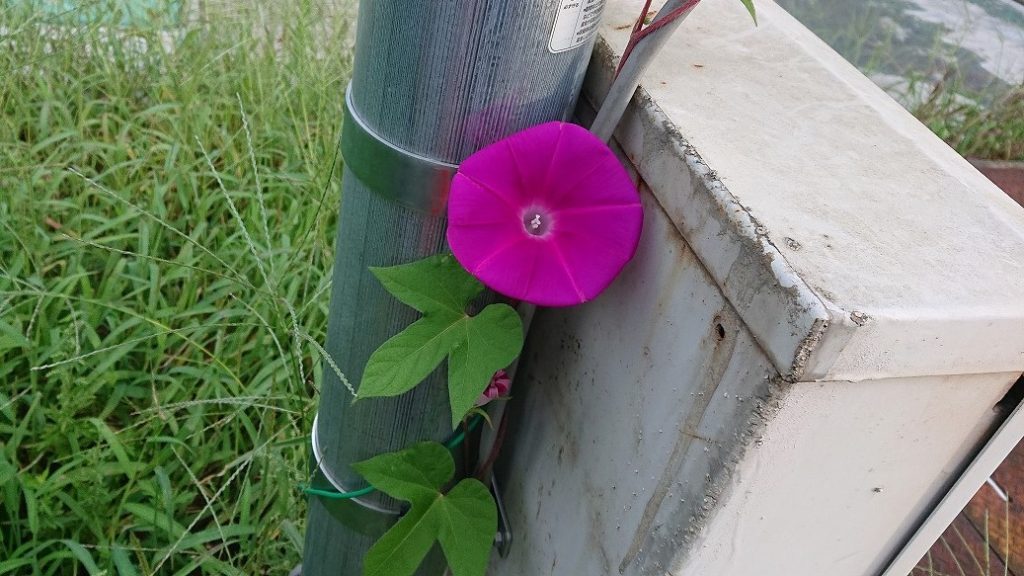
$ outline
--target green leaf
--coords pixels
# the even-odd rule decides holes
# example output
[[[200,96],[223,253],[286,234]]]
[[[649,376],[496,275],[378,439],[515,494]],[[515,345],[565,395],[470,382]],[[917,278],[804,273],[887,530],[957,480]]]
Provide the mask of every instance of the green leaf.
[[[462,417],[475,405],[475,401],[486,388],[495,372],[509,365],[520,353],[523,343],[523,328],[521,319],[514,309],[504,304],[496,304],[487,307],[468,324],[466,337],[451,353],[448,369],[449,398],[452,410],[453,428],[457,426]]]
[[[29,348],[33,345],[21,332],[12,326],[0,320],[0,351],[12,348]]]
[[[126,550],[122,546],[115,545],[111,550],[111,557],[119,576],[138,576],[138,572],[132,562]]]
[[[478,480],[470,478],[460,481],[444,498],[442,530],[438,537],[443,551],[454,576],[472,576],[483,575],[486,571],[487,565],[497,528],[497,512],[495,503],[487,487]]]
[[[455,464],[447,448],[437,442],[420,442],[407,449],[398,452],[383,454],[362,462],[354,464],[353,468],[368,482],[379,490],[397,498],[410,501],[414,498],[432,498],[443,485],[450,480],[455,471]]]
[[[370,267],[371,271],[388,291],[402,302],[424,314],[444,309],[462,315],[470,301],[482,292],[483,286],[478,280],[465,271],[451,254],[443,254],[430,257],[408,264],[385,268]]]
[[[433,505],[443,497],[438,493],[436,498],[428,503],[417,504],[377,541],[370,549],[364,558],[364,576],[411,576],[429,552],[440,531],[440,518]]]
[[[385,288],[403,302],[422,312],[422,318],[380,346],[370,357],[364,370],[358,393],[360,398],[400,395],[409,390],[429,376],[445,357],[449,357],[448,381],[453,428],[459,423],[487,386],[494,373],[510,364],[521,351],[523,340],[522,323],[515,310],[504,304],[492,304],[475,316],[469,316],[465,311],[469,304],[482,290],[482,285],[464,270],[451,255],[441,255],[397,267],[371,269]]]
[[[103,421],[97,418],[89,418],[88,421],[92,423],[102,437],[107,443],[118,462],[129,467],[134,461],[129,456],[123,445],[118,438],[116,433]]]
[[[753,20],[756,26],[757,22],[756,11],[753,2],[753,0],[740,0],[746,8]]]
[[[78,542],[70,540],[60,540],[64,545],[69,548],[74,556],[82,565],[86,570],[90,576],[98,576],[104,573],[97,565],[89,551]]]
[[[444,313],[428,314],[380,346],[370,357],[365,368],[358,392],[360,398],[398,395],[404,393],[425,379],[462,340],[470,316]]]
[[[167,538],[176,539],[186,532],[186,528],[174,520],[174,518],[161,511],[140,503],[127,502],[122,507],[133,516],[136,522],[144,526],[150,526],[165,534]]]
[[[414,573],[437,540],[455,576],[484,576],[497,524],[496,506],[487,488],[475,479],[463,479],[446,496],[440,492],[441,487],[449,481],[454,472],[454,461],[446,448],[436,442],[423,442],[398,452],[381,455],[352,466],[369,482],[384,493],[411,504],[411,509],[371,547],[364,559],[364,576],[408,576]]]

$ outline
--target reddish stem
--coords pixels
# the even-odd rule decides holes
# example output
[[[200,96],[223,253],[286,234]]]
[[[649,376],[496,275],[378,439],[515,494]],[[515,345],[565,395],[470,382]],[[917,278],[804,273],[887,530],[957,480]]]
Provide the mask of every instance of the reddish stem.
[[[479,466],[475,475],[479,480],[486,483],[486,478],[498,456],[505,436],[507,424],[508,406],[503,413],[497,429],[496,435],[489,454],[486,460]]]
[[[621,70],[624,64],[631,54],[634,48],[642,39],[680,17],[699,4],[701,0],[689,0],[681,6],[671,11],[664,17],[643,28],[643,23],[645,19],[652,0],[646,0],[644,8],[637,22],[635,23],[628,42],[616,70],[616,77]]]

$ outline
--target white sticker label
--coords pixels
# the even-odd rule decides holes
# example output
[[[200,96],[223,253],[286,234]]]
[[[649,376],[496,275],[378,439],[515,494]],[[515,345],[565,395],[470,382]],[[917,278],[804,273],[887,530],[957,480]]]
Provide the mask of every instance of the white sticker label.
[[[605,0],[561,0],[549,43],[549,50],[554,53],[570,50],[587,42],[597,33],[605,4]]]

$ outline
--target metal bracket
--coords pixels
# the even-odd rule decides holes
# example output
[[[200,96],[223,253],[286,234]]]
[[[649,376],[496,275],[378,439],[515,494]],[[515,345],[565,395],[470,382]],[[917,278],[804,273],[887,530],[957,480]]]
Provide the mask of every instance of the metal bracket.
[[[318,427],[318,419],[319,413],[314,418],[311,435],[311,442],[313,454],[318,471],[331,486],[339,492],[344,493],[353,490],[346,487],[329,468],[325,465],[324,458],[319,440]],[[401,510],[397,510],[386,508],[362,498],[357,497],[348,500],[365,508],[384,514],[397,516],[401,514]]]
[[[501,558],[506,558],[509,554],[513,539],[513,535],[510,522],[501,495],[496,479],[493,474],[491,477],[491,491],[497,505],[498,513],[498,531],[496,535],[494,544]]]
[[[492,474],[490,482],[490,490],[496,503],[498,514],[498,529],[493,542],[501,558],[508,557],[513,538],[510,521],[505,508],[496,478]],[[313,422],[311,436],[312,449],[319,474],[336,490],[343,493],[350,491],[325,464],[320,442],[318,428],[318,415],[316,415]],[[394,516],[400,516],[405,513],[406,509],[388,509],[358,497],[347,500],[365,508],[379,513]]]
[[[345,119],[342,132],[341,151],[347,168],[364,184],[376,193],[412,209],[439,216],[444,214],[450,183],[459,165],[426,157],[393,145],[375,132],[357,113],[353,99],[351,82],[346,90],[345,103]]]

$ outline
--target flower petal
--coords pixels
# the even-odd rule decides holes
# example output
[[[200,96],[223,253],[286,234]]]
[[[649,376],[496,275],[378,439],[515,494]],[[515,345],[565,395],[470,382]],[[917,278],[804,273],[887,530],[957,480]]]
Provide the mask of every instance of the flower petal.
[[[459,167],[459,173],[468,176],[478,183],[512,202],[518,203],[529,202],[535,199],[547,174],[551,159],[550,152],[559,138],[561,123],[552,122],[533,127],[515,134],[484,148],[467,158]]]
[[[565,128],[567,137],[572,138],[574,146],[560,146],[551,160],[551,172],[558,175],[548,185],[551,206],[588,206],[612,204],[633,204],[639,201],[635,185],[615,154],[598,138],[581,127],[569,124]]]
[[[459,227],[450,225],[447,232],[447,238],[449,246],[459,262],[466,270],[486,284],[479,271],[486,262],[493,258],[496,253],[506,250],[514,243],[520,240],[514,238],[510,241],[508,237],[496,236],[494,231],[485,226],[473,226]]]
[[[556,167],[552,165],[553,152],[560,148],[565,127],[573,125],[559,122],[549,122],[528,129],[513,135],[506,140],[513,160],[520,172],[522,184],[525,186],[523,199],[528,202],[540,200],[546,196],[545,192],[551,183],[557,181]]]
[[[471,179],[480,186],[485,188],[509,203],[521,204],[521,191],[525,187],[521,180],[520,174],[514,163],[510,159],[507,142],[499,141],[480,150],[469,157],[459,167],[457,177],[460,175]]]
[[[507,201],[488,188],[481,186],[466,176],[458,173],[453,180],[448,201],[448,221],[447,238],[449,246],[462,266],[473,275],[480,264],[494,253],[513,241],[525,236],[520,219]]]
[[[549,242],[531,238],[527,238],[495,254],[476,270],[474,275],[490,288],[502,294],[543,306],[566,306],[583,302],[583,295],[577,288],[564,262]]]
[[[497,191],[490,187],[477,182],[472,177],[459,173],[454,176],[450,189],[448,201],[448,219],[450,223],[459,226],[483,225],[498,226],[496,233],[502,233],[517,228],[512,225],[519,221],[521,208]]]
[[[585,208],[569,210],[559,214],[556,226],[557,242],[570,275],[574,280],[587,301],[599,295],[609,285],[635,253],[642,228],[643,214],[641,204]]]

